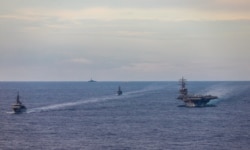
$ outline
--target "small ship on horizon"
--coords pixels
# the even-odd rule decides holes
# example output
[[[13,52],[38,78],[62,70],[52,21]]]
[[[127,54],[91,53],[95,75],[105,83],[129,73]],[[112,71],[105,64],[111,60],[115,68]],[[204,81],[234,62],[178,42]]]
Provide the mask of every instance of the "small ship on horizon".
[[[180,80],[180,84],[181,86],[179,90],[180,95],[176,98],[183,101],[184,102],[186,107],[204,107],[208,106],[207,104],[210,100],[214,99],[218,99],[218,97],[217,96],[207,95],[189,95],[188,93],[188,89],[186,87],[186,79],[184,79],[183,76]]]
[[[120,85],[118,88],[117,95],[119,95],[117,96],[122,95],[123,92],[122,91]]]
[[[12,105],[12,108],[15,114],[18,114],[26,111],[27,108],[21,103],[20,99],[19,92],[18,92],[16,100],[16,103]]]
[[[91,78],[88,82],[97,82]]]

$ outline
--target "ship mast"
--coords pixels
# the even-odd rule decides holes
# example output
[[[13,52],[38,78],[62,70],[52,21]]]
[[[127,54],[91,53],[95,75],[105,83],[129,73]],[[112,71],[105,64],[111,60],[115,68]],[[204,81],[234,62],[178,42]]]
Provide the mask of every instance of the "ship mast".
[[[181,95],[186,96],[188,93],[188,91],[186,87],[186,78],[185,80],[183,76],[180,80],[180,84],[181,86],[179,90],[179,91]]]
[[[20,101],[19,90],[18,93],[16,101],[17,104],[22,104]]]

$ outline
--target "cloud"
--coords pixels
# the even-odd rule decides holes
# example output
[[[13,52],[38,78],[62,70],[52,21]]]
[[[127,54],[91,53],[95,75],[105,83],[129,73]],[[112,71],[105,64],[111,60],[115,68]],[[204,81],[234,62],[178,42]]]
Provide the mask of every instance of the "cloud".
[[[135,63],[121,67],[121,70],[132,72],[136,72],[151,73],[158,73],[163,72],[167,70],[171,70],[175,68],[172,65],[165,62],[137,62],[139,63]]]
[[[245,79],[249,79],[249,70],[245,69],[249,63],[248,53],[249,49],[250,21],[250,1],[246,0],[213,0],[209,1],[205,0],[134,0],[133,2],[126,0],[111,0],[105,1],[95,0],[87,1],[75,0],[45,1],[33,0],[21,1],[14,0],[12,1],[0,1],[0,65],[2,72],[5,72],[5,77],[8,78],[8,74],[13,74],[12,70],[22,71],[30,75],[33,69],[33,74],[31,78],[35,79],[38,72],[51,74],[46,77],[41,75],[41,78],[51,79],[56,79],[56,75],[59,74],[61,80],[71,80],[72,76],[79,75],[79,79],[85,75],[90,77],[89,73],[94,72],[104,79],[108,78],[125,79],[136,73],[139,80],[142,75],[145,79],[152,80],[157,75],[163,79],[167,76],[175,77],[184,74],[194,74],[198,79],[213,71],[221,74],[222,77],[231,75],[228,72],[238,71],[245,75]],[[20,76],[12,76],[12,78],[20,79]],[[104,72],[107,76],[102,76]],[[120,74],[117,78],[115,74]],[[51,72],[55,74],[54,78]],[[147,77],[150,73],[151,77]]]
[[[238,1],[234,0],[215,0],[215,3],[223,5],[231,5],[236,7],[243,6],[249,6],[250,4],[249,0],[236,0]]]
[[[99,20],[103,21],[122,20],[149,20],[168,21],[199,20],[235,20],[250,19],[250,11],[243,11],[219,10],[210,10],[206,9],[202,10],[190,8],[167,8],[169,7],[163,8],[150,8],[152,9],[144,8],[126,8],[104,7],[93,7],[89,8],[84,8],[76,10],[66,9],[54,9],[56,10],[48,9],[37,9],[29,8],[25,9],[17,10],[13,13],[2,15],[0,15],[0,18],[5,19],[13,19],[29,21],[37,21],[47,23],[60,23],[65,22],[73,24],[79,24],[83,20]]]
[[[94,63],[90,60],[83,58],[75,58],[73,59],[68,60],[65,62],[68,62],[78,64],[90,64]]]

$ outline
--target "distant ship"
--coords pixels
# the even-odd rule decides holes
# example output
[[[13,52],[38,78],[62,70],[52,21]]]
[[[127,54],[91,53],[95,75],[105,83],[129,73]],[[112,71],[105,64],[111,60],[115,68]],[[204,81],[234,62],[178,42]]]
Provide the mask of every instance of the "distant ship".
[[[120,87],[120,85],[118,88],[117,95],[122,95],[123,92],[122,91]]]
[[[91,78],[88,82],[97,82]]]
[[[14,113],[18,114],[19,113],[25,112],[26,111],[26,107],[21,103],[19,93],[19,91],[16,99],[16,103],[12,105],[12,110],[13,108]]]
[[[190,107],[203,107],[207,106],[207,104],[210,100],[219,98],[217,96],[207,95],[189,95],[188,93],[188,89],[186,87],[186,79],[183,78],[183,76],[181,80],[180,78],[180,84],[181,86],[179,90],[180,95],[177,98],[177,99],[182,100],[185,104],[185,106]]]

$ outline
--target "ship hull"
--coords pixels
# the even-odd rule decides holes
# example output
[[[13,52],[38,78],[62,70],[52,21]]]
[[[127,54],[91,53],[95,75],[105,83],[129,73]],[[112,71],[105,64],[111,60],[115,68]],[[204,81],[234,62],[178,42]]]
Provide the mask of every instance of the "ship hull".
[[[186,107],[206,107],[208,102],[210,101],[186,101],[185,104]]]
[[[118,96],[122,95],[122,91],[118,91],[117,94]]]
[[[15,114],[17,114],[21,113],[26,112],[26,107],[23,105],[13,105],[12,108]]]
[[[178,99],[180,99],[184,101],[185,105],[185,106],[190,107],[206,107],[210,100],[219,98],[215,96],[207,95],[209,96],[201,96],[181,97],[183,98],[178,97]]]

